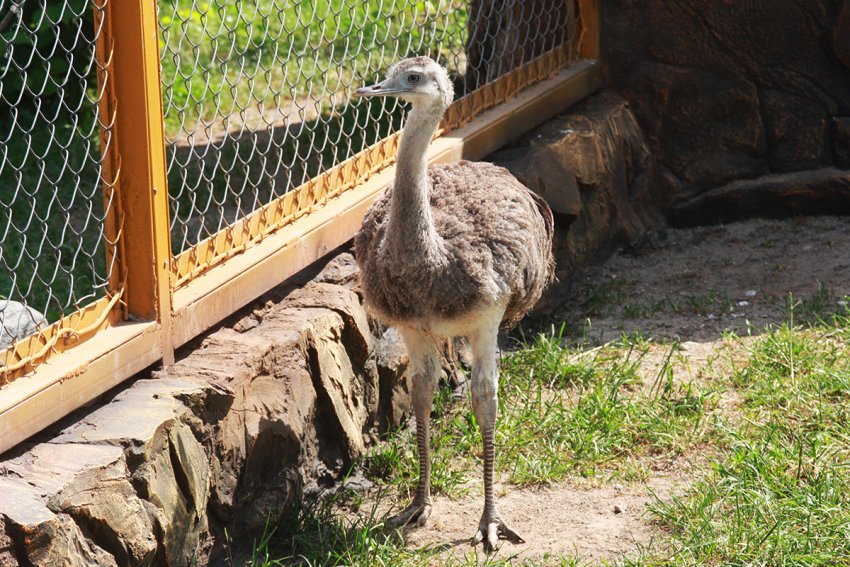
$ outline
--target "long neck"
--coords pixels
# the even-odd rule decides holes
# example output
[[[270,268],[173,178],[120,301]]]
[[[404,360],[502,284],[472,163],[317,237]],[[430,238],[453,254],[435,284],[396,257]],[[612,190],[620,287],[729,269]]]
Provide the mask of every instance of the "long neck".
[[[437,258],[442,250],[441,240],[435,230],[429,202],[429,183],[427,173],[427,149],[432,136],[439,123],[443,113],[442,107],[426,108],[414,107],[409,114],[400,140],[387,236],[398,253]]]

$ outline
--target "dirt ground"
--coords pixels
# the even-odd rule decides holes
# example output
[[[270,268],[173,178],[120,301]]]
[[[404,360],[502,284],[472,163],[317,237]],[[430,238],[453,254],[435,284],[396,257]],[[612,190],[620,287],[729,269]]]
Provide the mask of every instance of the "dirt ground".
[[[742,335],[785,320],[789,296],[801,304],[796,310],[802,315],[845,299],[850,293],[850,217],[803,217],[790,220],[753,220],[731,224],[687,229],[669,229],[652,241],[634,250],[617,254],[603,264],[589,269],[578,280],[561,306],[549,313],[549,322],[565,321],[574,328],[583,326],[590,342],[607,342],[623,334],[639,332],[648,338],[703,342],[719,338],[725,330]]]
[[[790,294],[798,317],[815,316],[850,297],[850,217],[822,217],[787,220],[754,220],[721,226],[668,230],[648,245],[618,254],[577,278],[567,300],[546,316],[541,326],[567,321],[574,335],[584,333],[589,344],[605,343],[628,333],[639,333],[648,338],[681,340],[684,356],[694,368],[702,365],[719,346],[723,331],[757,334],[766,325],[787,321]],[[560,554],[574,554],[590,565],[634,555],[640,546],[651,548],[664,538],[650,522],[646,510],[654,492],[661,498],[684,492],[695,477],[693,463],[699,456],[655,468],[647,483],[593,487],[564,484],[536,490],[522,490],[507,486],[498,495],[502,513],[529,543],[521,545],[504,544],[497,558],[504,559],[513,554],[547,564],[547,559]],[[443,546],[446,554],[470,554],[468,542],[481,514],[482,499],[474,489],[471,496],[455,500],[437,496],[429,525],[408,532],[408,546]]]

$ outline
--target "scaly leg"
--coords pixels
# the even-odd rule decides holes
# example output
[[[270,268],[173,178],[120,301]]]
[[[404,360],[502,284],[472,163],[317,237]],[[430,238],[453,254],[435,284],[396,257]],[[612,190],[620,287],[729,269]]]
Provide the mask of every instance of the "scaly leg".
[[[472,546],[483,541],[485,551],[489,553],[495,549],[499,538],[507,539],[514,543],[524,543],[523,538],[502,519],[497,507],[494,494],[495,442],[495,426],[498,407],[498,346],[497,342],[498,320],[496,325],[482,330],[476,335],[470,338],[473,351],[473,371],[471,389],[474,415],[482,433],[484,453],[484,478],[485,500],[484,510],[477,530],[472,539]]]
[[[417,441],[420,472],[419,482],[412,503],[399,514],[390,518],[387,523],[393,529],[409,524],[424,525],[431,513],[430,482],[430,417],[433,400],[439,378],[439,361],[436,347],[432,339],[425,334],[409,330],[402,330],[402,335],[408,350],[412,372],[412,401],[416,422]]]

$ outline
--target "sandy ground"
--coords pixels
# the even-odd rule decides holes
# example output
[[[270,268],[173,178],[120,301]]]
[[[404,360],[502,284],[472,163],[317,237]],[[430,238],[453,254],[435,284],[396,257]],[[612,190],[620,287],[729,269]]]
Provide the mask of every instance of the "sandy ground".
[[[567,321],[575,334],[584,332],[589,344],[604,343],[628,333],[640,332],[648,338],[681,340],[682,363],[694,374],[719,347],[723,331],[756,334],[768,324],[779,324],[788,319],[788,294],[804,303],[799,312],[830,308],[850,296],[850,217],[819,217],[781,221],[755,220],[721,226],[666,231],[651,243],[637,250],[620,253],[576,278],[566,302],[535,323],[538,328]],[[697,475],[699,455],[655,467],[647,483],[593,487],[560,484],[545,489],[523,490],[504,486],[498,500],[503,514],[528,542],[520,545],[504,544],[495,558],[504,559],[516,553],[518,565],[527,557],[546,564],[559,554],[575,554],[590,565],[636,554],[639,547],[663,546],[664,535],[650,522],[646,509],[654,493],[665,499],[672,493],[683,493]],[[481,514],[482,500],[478,489],[458,501],[437,496],[430,524],[407,532],[408,546],[443,546],[445,555],[471,553],[468,542]]]
[[[567,553],[576,555],[586,561],[595,562],[603,560],[613,561],[634,551],[637,545],[651,546],[657,535],[647,519],[647,509],[653,499],[648,489],[655,491],[662,497],[667,497],[673,484],[666,475],[660,474],[645,485],[631,486],[619,485],[583,489],[567,485],[560,485],[538,489],[514,490],[508,487],[498,496],[501,513],[526,540],[526,544],[514,545],[504,541],[496,558],[504,560],[513,555],[520,564],[525,558],[541,561]],[[483,499],[479,496],[453,501],[444,497],[436,497],[431,519],[426,527],[407,532],[407,545],[415,548],[443,546],[445,550],[434,564],[439,564],[449,556],[461,558],[471,553],[470,539],[480,517]],[[480,545],[476,550],[483,559]]]
[[[547,317],[549,323],[566,322],[574,327],[590,325],[586,332],[591,342],[606,342],[626,333],[640,332],[649,338],[702,342],[718,339],[724,331],[733,331],[740,335],[758,331],[767,324],[776,324],[786,320],[789,295],[804,303],[802,312],[816,300],[837,303],[850,295],[850,217],[804,217],[791,220],[754,220],[732,224],[690,229],[669,229],[652,242],[638,249],[618,254],[580,276],[563,303]]]

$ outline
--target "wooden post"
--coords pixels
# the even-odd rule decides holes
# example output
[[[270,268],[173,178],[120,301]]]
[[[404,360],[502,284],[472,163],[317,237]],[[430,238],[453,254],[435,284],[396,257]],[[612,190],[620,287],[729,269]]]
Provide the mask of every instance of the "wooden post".
[[[103,28],[97,49],[102,69],[100,78],[102,91],[100,110],[103,123],[109,127],[105,144],[104,183],[106,199],[114,189],[120,202],[110,209],[109,233],[119,234],[115,285],[123,285],[127,319],[157,321],[161,327],[162,355],[165,365],[173,362],[171,293],[170,272],[171,252],[163,118],[159,64],[158,31],[155,0],[109,0],[100,14],[96,8],[96,16],[102,19]]]
[[[601,0],[579,0],[579,5],[581,24],[581,43],[579,47],[579,53],[582,58],[589,59],[599,60],[601,56],[601,36],[600,27],[601,23],[600,12],[600,4]]]

